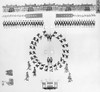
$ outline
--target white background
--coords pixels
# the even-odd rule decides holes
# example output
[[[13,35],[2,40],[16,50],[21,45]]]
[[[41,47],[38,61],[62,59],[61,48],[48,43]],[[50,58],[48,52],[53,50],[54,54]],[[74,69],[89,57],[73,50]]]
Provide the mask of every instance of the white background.
[[[64,69],[59,69],[59,71],[52,73],[48,73],[37,70],[37,77],[35,77],[35,78],[31,76],[31,78],[29,82],[24,81],[27,64],[27,62],[29,58],[28,54],[30,41],[32,40],[33,36],[35,36],[37,32],[41,32],[45,29],[41,28],[10,28],[4,29],[2,26],[2,21],[4,20],[2,17],[2,8],[0,8],[1,13],[0,20],[1,18],[0,25],[0,92],[46,92],[42,89],[41,84],[41,80],[46,80],[44,79],[52,80],[56,81],[57,80],[59,84],[58,89],[52,92],[99,92],[100,92],[100,40],[99,35],[100,26],[99,28],[100,22],[99,20],[100,16],[98,13],[95,18],[96,22],[96,26],[92,28],[75,27],[73,28],[68,27],[62,28],[55,28],[53,23],[55,19],[55,14],[58,12],[44,12],[43,15],[43,19],[45,23],[45,27],[47,31],[51,31],[51,32],[55,30],[63,34],[66,38],[69,44],[70,53],[68,61],[69,65],[69,68],[72,75],[73,82],[69,83],[67,81],[67,77],[68,75],[64,73]],[[95,0],[69,0],[69,2],[66,0],[61,0],[61,2],[56,0],[49,0],[29,1],[21,0],[23,1],[15,0],[4,0],[0,2],[0,6],[7,4],[25,4],[36,3],[54,3],[52,2],[61,3],[91,3],[95,3]],[[14,73],[13,80],[14,78],[14,86],[9,86],[5,84],[5,86],[2,86],[1,83],[2,80],[7,80],[10,78],[4,74],[7,69],[13,69]],[[74,12],[81,14],[85,12],[78,13],[80,12]],[[95,12],[90,12],[93,13]],[[50,91],[45,91],[48,92]]]

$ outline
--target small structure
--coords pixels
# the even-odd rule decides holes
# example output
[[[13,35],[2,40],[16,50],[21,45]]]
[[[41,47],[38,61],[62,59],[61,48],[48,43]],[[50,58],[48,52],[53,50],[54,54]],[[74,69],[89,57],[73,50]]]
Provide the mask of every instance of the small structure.
[[[2,81],[2,85],[3,87],[5,83],[10,86],[14,85],[14,81],[11,77],[8,82],[6,81]]]
[[[42,82],[42,88],[46,90],[53,90],[58,88],[58,82],[49,81],[49,83],[47,80],[46,82]]]
[[[6,75],[11,76],[13,76],[13,70],[6,70]]]

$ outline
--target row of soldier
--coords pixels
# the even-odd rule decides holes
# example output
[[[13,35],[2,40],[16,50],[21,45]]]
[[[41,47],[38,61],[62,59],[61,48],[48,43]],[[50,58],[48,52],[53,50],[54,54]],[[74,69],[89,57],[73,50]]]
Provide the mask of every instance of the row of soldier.
[[[3,23],[4,28],[5,27],[9,26],[7,27],[12,26],[43,26],[44,24],[44,22],[42,21],[35,21],[29,20],[31,21],[24,20],[22,21],[4,21]]]

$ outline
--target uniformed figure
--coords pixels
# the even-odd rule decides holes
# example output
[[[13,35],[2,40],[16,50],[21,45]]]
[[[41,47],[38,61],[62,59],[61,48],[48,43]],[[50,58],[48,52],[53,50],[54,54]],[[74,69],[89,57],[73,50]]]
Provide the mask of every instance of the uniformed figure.
[[[46,64],[41,64],[40,69],[40,70],[44,70],[43,69],[45,65]]]
[[[53,72],[53,66],[49,66],[49,71],[52,72]]]
[[[50,41],[51,41],[52,37],[52,35],[50,34],[47,35],[47,40]]]
[[[30,73],[26,72],[26,76],[25,80],[28,81],[29,81],[29,74]]]
[[[44,71],[48,71],[48,65],[45,65]]]
[[[58,61],[57,64],[59,67],[60,68],[62,68],[62,63],[61,65],[60,61]]]
[[[33,39],[34,41],[39,42],[39,39],[35,37]]]
[[[33,76],[36,76],[36,68],[34,67],[32,74],[33,72]]]
[[[68,82],[71,82],[72,81],[71,74],[72,73],[69,73],[68,78]]]
[[[57,36],[57,32],[55,30],[54,33],[53,32],[52,37],[56,37]]]
[[[65,68],[65,72],[66,74],[69,70],[68,69],[68,64],[66,63]]]
[[[38,33],[37,36],[40,38],[38,39],[42,39],[42,36]]]
[[[63,37],[62,36],[62,35],[61,34],[56,37],[58,40]]]
[[[28,62],[28,66],[27,70],[31,70],[31,65],[29,61]]]
[[[48,57],[47,60],[48,66],[50,63],[51,65],[53,60],[52,57]]]

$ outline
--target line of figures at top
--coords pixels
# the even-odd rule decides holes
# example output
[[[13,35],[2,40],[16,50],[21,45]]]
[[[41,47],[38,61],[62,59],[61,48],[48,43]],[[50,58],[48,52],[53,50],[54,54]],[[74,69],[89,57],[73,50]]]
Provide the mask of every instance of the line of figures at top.
[[[57,4],[45,4],[41,5],[43,4],[39,5],[34,4],[28,5],[26,4],[21,6],[19,5],[9,5],[3,6],[3,12],[15,12],[26,11],[30,12],[31,11],[95,11],[96,9],[96,5],[90,4],[82,4],[78,5],[72,4],[61,4],[63,5],[59,4],[61,5]]]

